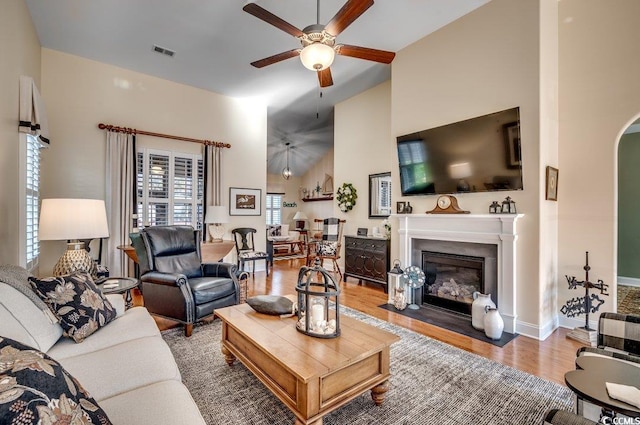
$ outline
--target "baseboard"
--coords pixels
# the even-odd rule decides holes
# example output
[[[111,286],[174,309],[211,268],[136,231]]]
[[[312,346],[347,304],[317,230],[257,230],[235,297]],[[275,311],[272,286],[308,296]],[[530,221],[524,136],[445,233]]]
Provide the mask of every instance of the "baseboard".
[[[640,278],[634,278],[630,277],[618,276],[617,279],[618,284],[626,285],[627,286],[640,287]]]
[[[553,319],[541,326],[526,322],[521,321],[517,321],[516,326],[516,332],[521,335],[527,336],[539,340],[544,340],[554,332],[558,327],[558,319],[556,315]]]
[[[565,316],[560,317],[559,325],[564,328],[573,329],[577,327],[585,327],[585,318],[582,314],[582,316],[575,318],[569,318]],[[600,315],[600,311],[596,313],[590,314],[589,327],[592,329],[597,329],[598,325],[598,320]]]

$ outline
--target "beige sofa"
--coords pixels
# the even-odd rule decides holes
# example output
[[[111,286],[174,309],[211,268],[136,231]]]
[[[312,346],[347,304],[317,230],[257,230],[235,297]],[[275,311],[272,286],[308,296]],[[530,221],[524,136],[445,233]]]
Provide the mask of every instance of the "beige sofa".
[[[75,343],[72,339],[62,336],[62,329],[58,323],[53,323],[49,316],[22,292],[7,284],[0,281],[0,336],[9,338],[43,351],[56,360],[73,376],[77,379],[99,404],[114,424],[146,424],[189,425],[206,424],[189,392],[182,382],[176,362],[168,346],[162,338],[154,321],[145,308],[135,307],[125,311],[122,295],[110,295],[106,296],[119,313],[117,318],[80,343]]]

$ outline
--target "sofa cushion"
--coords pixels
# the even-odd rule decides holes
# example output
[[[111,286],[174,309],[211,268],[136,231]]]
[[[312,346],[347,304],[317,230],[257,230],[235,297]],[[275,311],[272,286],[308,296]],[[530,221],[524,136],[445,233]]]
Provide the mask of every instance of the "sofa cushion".
[[[87,337],[117,317],[114,308],[97,287],[88,273],[77,273],[70,275],[41,279],[30,277],[29,281],[36,292],[49,306],[56,316],[60,319],[60,323],[64,331],[64,335],[72,338],[77,342],[81,342]]]
[[[158,382],[168,380],[181,380],[181,376],[174,358],[168,346],[160,335],[132,340],[81,355],[60,359],[60,364],[78,379],[93,396],[98,401],[138,388]]]
[[[158,424],[185,425],[205,425],[204,420],[187,388],[180,382],[171,380],[160,382],[136,389],[123,394],[102,400],[100,404],[114,422],[121,425]]]
[[[15,289],[10,286],[0,282],[0,335],[10,338],[32,347],[36,348],[41,351],[46,352],[62,337],[63,330],[60,324],[51,320],[52,315],[45,314],[45,312],[36,306],[31,300]]]
[[[63,338],[48,351],[49,355],[58,360],[66,358],[85,354],[96,351],[125,342],[141,338],[161,335],[155,322],[144,307],[135,307],[127,310],[124,315],[111,322],[99,331],[86,338],[81,344],[77,344],[71,339]]]
[[[111,423],[107,415],[73,376],[54,360],[40,351],[10,339],[0,337],[0,416],[2,423],[13,424],[90,423],[107,425]]]

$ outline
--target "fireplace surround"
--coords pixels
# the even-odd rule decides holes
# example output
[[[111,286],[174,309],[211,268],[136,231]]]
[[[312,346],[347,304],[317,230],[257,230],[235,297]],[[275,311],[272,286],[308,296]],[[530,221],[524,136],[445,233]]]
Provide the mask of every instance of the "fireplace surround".
[[[441,252],[472,257],[483,257],[483,276],[486,293],[491,293],[505,322],[505,332],[515,333],[517,316],[516,295],[516,243],[518,236],[516,229],[516,222],[524,214],[411,214],[409,215],[394,215],[398,220],[399,252],[400,260],[404,266],[415,265],[423,266],[423,252]],[[478,254],[477,248],[485,250],[485,254]],[[494,279],[495,283],[487,282],[487,278]]]

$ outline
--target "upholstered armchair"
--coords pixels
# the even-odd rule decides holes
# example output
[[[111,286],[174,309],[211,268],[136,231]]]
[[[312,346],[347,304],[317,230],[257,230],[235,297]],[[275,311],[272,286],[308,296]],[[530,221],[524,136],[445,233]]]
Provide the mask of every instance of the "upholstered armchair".
[[[186,337],[191,335],[194,323],[213,315],[215,309],[239,303],[240,289],[237,277],[237,266],[229,263],[219,263],[201,264],[201,233],[190,226],[156,226],[146,228],[141,231],[130,235],[139,261],[141,283],[145,307],[152,314],[180,322],[184,324]]]

